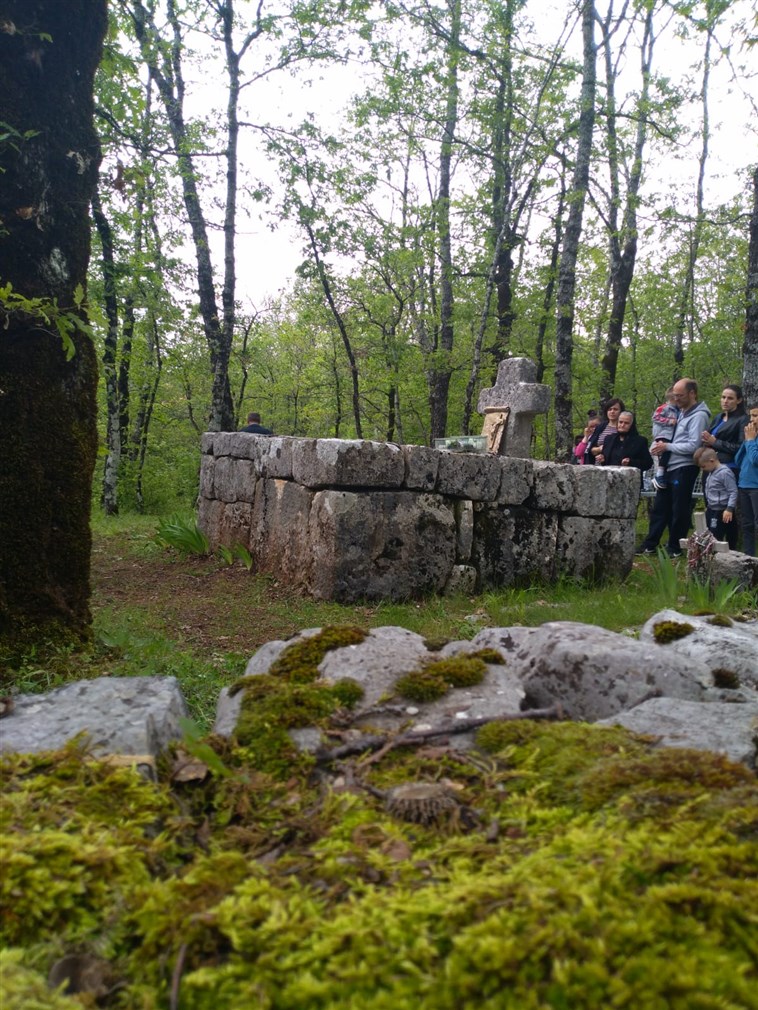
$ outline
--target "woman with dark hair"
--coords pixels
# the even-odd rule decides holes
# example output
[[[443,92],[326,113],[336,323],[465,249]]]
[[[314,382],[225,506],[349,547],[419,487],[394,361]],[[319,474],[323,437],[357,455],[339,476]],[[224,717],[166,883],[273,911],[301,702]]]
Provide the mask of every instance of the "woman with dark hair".
[[[731,384],[724,387],[721,396],[721,413],[708,430],[701,435],[703,445],[714,449],[717,453],[720,462],[736,470],[735,457],[743,440],[743,431],[747,420],[742,389],[739,385]]]
[[[597,456],[601,453],[603,444],[608,436],[617,430],[617,424],[620,413],[626,409],[622,400],[618,398],[612,398],[603,404],[601,422],[596,428],[588,440],[584,458],[585,464],[595,464]]]
[[[634,415],[631,411],[622,411],[618,418],[617,431],[610,434],[606,439],[602,447],[602,451],[596,458],[596,464],[611,466],[634,467],[639,470],[641,487],[643,473],[651,467],[653,462],[650,454],[647,440],[637,430]]]

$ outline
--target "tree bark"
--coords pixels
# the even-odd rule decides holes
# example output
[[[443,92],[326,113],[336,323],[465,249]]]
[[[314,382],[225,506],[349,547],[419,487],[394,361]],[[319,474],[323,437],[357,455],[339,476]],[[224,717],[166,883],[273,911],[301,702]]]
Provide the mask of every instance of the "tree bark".
[[[753,202],[749,230],[749,240],[746,294],[746,317],[743,350],[743,389],[746,404],[758,404],[758,166],[753,172]]]
[[[74,353],[67,359],[59,334],[41,319],[39,312],[10,311],[0,302],[0,504],[0,637],[5,650],[33,643],[86,640],[90,631],[90,515],[92,480],[97,448],[96,413],[97,362],[90,336],[76,327],[71,333]],[[0,119],[14,135],[0,144],[0,287],[10,283],[14,291],[28,299],[56,299],[57,308],[84,322],[86,313],[76,306],[78,287],[83,293],[90,252],[89,204],[96,184],[100,152],[93,124],[93,83],[107,26],[106,0],[4,0],[0,21]]]
[[[572,188],[568,197],[569,211],[559,269],[556,302],[557,322],[556,331],[555,402],[556,445],[558,459],[569,463],[573,446],[572,405],[572,376],[574,301],[576,281],[576,266],[585,200],[589,181],[590,159],[595,116],[596,68],[596,48],[594,40],[594,3],[590,0],[583,0],[582,11],[583,39],[583,69],[577,150]]]

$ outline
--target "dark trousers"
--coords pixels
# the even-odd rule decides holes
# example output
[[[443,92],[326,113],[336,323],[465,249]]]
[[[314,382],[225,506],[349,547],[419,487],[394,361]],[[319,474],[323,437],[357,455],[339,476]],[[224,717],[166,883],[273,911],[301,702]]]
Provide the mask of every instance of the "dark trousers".
[[[740,488],[738,493],[739,499],[740,520],[743,539],[743,549],[746,554],[756,556],[756,532],[758,528],[758,488]]]
[[[731,550],[736,549],[738,530],[738,523],[735,515],[730,523],[725,523],[722,518],[724,509],[720,508],[714,509],[706,508],[706,522],[707,528],[714,536],[718,540],[727,542]]]
[[[698,468],[695,464],[668,471],[668,486],[657,492],[650,513],[649,531],[641,547],[652,549],[657,547],[667,527],[669,531],[669,538],[667,549],[671,552],[679,553],[682,549],[679,544],[679,540],[687,536],[692,524],[692,512],[693,506],[692,493],[698,473]]]

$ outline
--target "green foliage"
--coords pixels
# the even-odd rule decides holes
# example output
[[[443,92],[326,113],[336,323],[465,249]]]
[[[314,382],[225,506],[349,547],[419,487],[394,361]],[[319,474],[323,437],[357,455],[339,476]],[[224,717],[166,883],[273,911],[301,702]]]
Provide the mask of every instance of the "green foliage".
[[[177,550],[183,554],[205,555],[209,550],[209,542],[194,520],[187,520],[176,514],[167,519],[159,520],[158,530],[155,535],[155,541],[160,545]]]
[[[74,304],[69,308],[61,308],[56,298],[36,297],[29,298],[14,290],[9,281],[0,287],[0,328],[7,328],[14,317],[31,321],[41,329],[56,333],[61,341],[67,362],[71,360],[76,352],[76,348],[73,337],[79,332],[89,338],[93,338],[93,331],[83,317],[84,291],[82,285],[77,285],[73,295]]]
[[[686,588],[688,601],[691,606],[706,610],[714,611],[718,614],[722,613],[741,591],[741,585],[739,579],[720,581],[712,585],[709,579],[701,579],[694,577],[688,580]]]
[[[81,1010],[82,1004],[77,998],[64,995],[57,991],[51,991],[45,977],[27,965],[27,952],[21,948],[0,949],[0,976],[3,988],[3,1010]]]
[[[672,562],[665,550],[659,547],[656,552],[656,560],[653,564],[654,579],[661,606],[673,606],[677,603],[680,592],[680,581],[678,569]]]

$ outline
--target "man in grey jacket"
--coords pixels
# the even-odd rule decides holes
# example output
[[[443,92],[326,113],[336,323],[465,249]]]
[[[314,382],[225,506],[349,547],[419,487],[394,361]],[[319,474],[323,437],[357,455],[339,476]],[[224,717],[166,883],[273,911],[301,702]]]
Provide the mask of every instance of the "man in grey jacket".
[[[682,378],[673,386],[674,399],[680,410],[680,417],[670,443],[654,443],[649,452],[656,457],[669,450],[670,455],[667,467],[669,482],[667,486],[657,491],[650,516],[649,531],[636,554],[653,554],[668,526],[669,532],[667,552],[673,558],[681,556],[680,539],[686,537],[692,525],[692,493],[698,473],[698,467],[693,458],[693,453],[702,445],[701,436],[709,427],[710,412],[706,405],[698,400],[698,385],[693,379]]]

